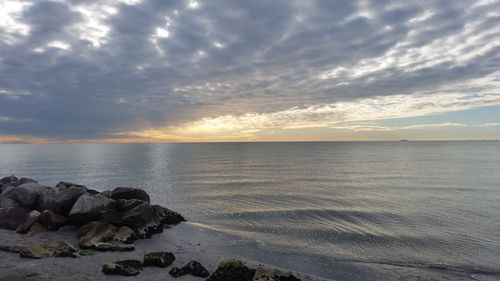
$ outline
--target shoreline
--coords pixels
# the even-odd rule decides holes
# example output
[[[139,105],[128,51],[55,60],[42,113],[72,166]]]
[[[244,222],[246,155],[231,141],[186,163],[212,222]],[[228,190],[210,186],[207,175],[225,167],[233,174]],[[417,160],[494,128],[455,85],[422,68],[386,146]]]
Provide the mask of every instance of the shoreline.
[[[72,258],[51,257],[40,259],[32,259],[20,258],[18,254],[0,251],[0,280],[16,281],[47,280],[67,280],[67,273],[71,274],[73,280],[138,280],[177,280],[169,275],[169,270],[173,267],[181,267],[191,261],[198,261],[212,274],[221,267],[220,262],[242,260],[248,267],[259,270],[278,270],[282,273],[297,277],[289,280],[480,280],[500,280],[496,274],[468,271],[462,271],[442,265],[428,265],[329,259],[284,252],[255,240],[225,233],[195,222],[186,222],[180,214],[157,205],[149,205],[149,195],[142,190],[135,188],[117,188],[112,191],[98,192],[76,184],[60,183],[54,188],[35,184],[33,180],[25,179],[26,183],[15,184],[6,186],[5,179],[1,179],[0,212],[9,209],[5,204],[19,204],[35,193],[36,208],[40,210],[44,197],[36,192],[51,191],[59,195],[72,190],[86,190],[74,199],[68,218],[84,220],[81,224],[65,223],[59,225],[57,231],[49,231],[37,222],[28,226],[28,234],[19,234],[14,230],[0,229],[0,246],[18,246],[25,247],[34,243],[56,244],[60,242],[66,242],[81,249],[90,248],[94,250],[91,255],[82,255]],[[130,225],[136,233],[133,239],[122,245],[128,245],[133,242],[133,251],[124,252],[94,249],[96,245],[109,244],[107,239],[102,244],[99,237],[86,247],[82,240],[82,230],[85,226],[96,222],[95,214],[102,216],[97,219],[114,228],[111,222],[119,226]],[[119,260],[128,259],[141,260],[145,254],[158,251],[172,253],[176,259],[165,268],[144,268],[137,277],[129,277],[103,274],[102,269],[104,264]],[[75,218],[75,206],[81,205],[80,199],[87,209],[97,208],[99,212],[95,213],[81,212]],[[158,218],[150,218],[149,209],[160,210],[161,223],[156,223]],[[114,204],[104,207],[97,207],[92,199]],[[190,275],[182,276],[180,280],[205,280]],[[27,218],[18,217],[16,224],[26,224]],[[118,199],[124,195],[143,199]],[[121,212],[108,216],[110,208]],[[261,279],[269,281],[290,279]],[[145,214],[149,214],[146,220],[141,221]],[[17,188],[16,193],[11,192]]]
[[[35,180],[28,178],[18,178],[13,175],[0,179],[0,255],[2,262],[0,266],[0,280],[67,280],[67,274],[71,274],[71,280],[118,280],[117,275],[130,277],[142,274],[134,280],[171,280],[180,277],[186,280],[200,280],[199,277],[212,281],[238,280],[299,281],[291,272],[266,267],[262,264],[250,263],[218,256],[202,248],[206,241],[193,243],[183,239],[191,230],[183,230],[175,234],[169,231],[186,220],[178,213],[162,206],[152,204],[149,194],[142,189],[131,187],[117,187],[111,190],[98,191],[79,184],[60,182],[53,187],[41,185]],[[304,275],[304,280],[314,280]],[[112,275],[111,279],[106,276]]]
[[[101,271],[102,265],[110,261],[121,259],[141,259],[145,253],[153,251],[162,251],[171,252],[175,255],[176,259],[172,265],[179,267],[192,260],[199,261],[211,273],[215,271],[220,261],[231,259],[226,256],[212,253],[207,249],[208,241],[189,241],[183,238],[180,234],[196,235],[196,227],[182,223],[179,230],[169,232],[175,228],[168,229],[150,239],[143,239],[136,241],[134,252],[96,252],[90,256],[81,256],[77,258],[59,258],[55,257],[40,259],[29,259],[21,258],[16,254],[0,251],[0,259],[2,263],[0,267],[0,280],[21,281],[41,280],[62,281],[67,280],[67,274],[71,273],[71,280],[79,281],[118,280],[184,280],[188,281],[205,280],[201,278],[187,275],[175,279],[168,274],[171,267],[163,268],[149,267],[145,269],[137,276],[104,275]],[[17,234],[15,231],[0,229],[0,240],[5,244],[27,245],[33,243],[55,243],[59,241],[66,241],[71,244],[78,244],[78,239],[72,226],[56,231],[44,231],[34,233],[28,237]],[[319,281],[328,279],[311,276],[302,273],[292,272],[302,280]],[[244,260],[246,264],[252,267],[269,267],[256,261]],[[289,270],[272,266],[280,270]]]
[[[205,280],[200,278],[188,275],[178,278],[174,278],[169,275],[169,268],[148,268],[144,270],[137,276],[132,277],[115,275],[105,275],[100,271],[103,264],[112,260],[133,258],[140,259],[145,253],[153,251],[163,251],[172,252],[176,258],[172,266],[181,266],[190,260],[197,260],[206,267],[209,272],[214,272],[221,261],[228,260],[241,260],[251,267],[273,268],[286,272],[290,272],[300,279],[308,281],[353,280],[461,280],[498,281],[500,277],[486,274],[472,274],[435,268],[428,268],[399,265],[368,263],[362,263],[354,261],[340,261],[332,262],[336,277],[326,278],[280,266],[273,263],[268,263],[234,254],[235,249],[239,251],[249,250],[250,241],[242,241],[215,231],[201,228],[196,223],[184,222],[172,228],[168,228],[150,239],[141,239],[135,242],[135,250],[131,252],[97,252],[93,255],[74,258],[58,258],[54,257],[36,260],[21,258],[16,254],[0,251],[0,280],[19,281],[65,281],[69,271],[74,281],[145,280],[175,280],[188,281]],[[33,243],[56,243],[60,241],[66,241],[71,244],[78,244],[78,240],[73,227],[66,227],[57,231],[43,231],[23,236],[11,230],[0,229],[0,240],[7,244],[27,245]],[[294,255],[277,254],[276,259],[283,258],[295,259]],[[301,262],[310,262],[304,266],[314,265],[318,260],[310,260],[305,259]],[[329,266],[319,264],[315,266]]]

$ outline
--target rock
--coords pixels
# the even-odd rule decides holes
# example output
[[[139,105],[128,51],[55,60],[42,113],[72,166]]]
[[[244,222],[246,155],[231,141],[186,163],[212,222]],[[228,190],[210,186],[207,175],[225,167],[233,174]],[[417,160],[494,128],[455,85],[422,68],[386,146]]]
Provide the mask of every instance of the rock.
[[[109,190],[104,190],[106,191],[102,191],[100,194],[105,197],[107,198],[111,198],[111,191]]]
[[[75,253],[78,251],[74,246],[68,243],[63,241],[64,242],[61,242],[57,245],[53,256],[56,257],[70,257],[75,258],[77,257]]]
[[[114,208],[116,201],[105,197],[99,194],[94,195],[90,195],[84,194],[78,198],[69,213],[70,222],[77,224],[83,224],[92,221],[99,220],[103,219],[108,220],[115,216],[116,212]]]
[[[170,270],[169,274],[173,277],[175,278],[188,274],[190,274],[197,277],[205,278],[209,276],[209,273],[206,268],[202,266],[199,262],[195,261],[190,261],[190,262],[181,268],[174,267]]]
[[[5,177],[1,179],[0,180],[0,185],[11,186],[17,186],[18,178],[16,176],[12,175],[11,176]]]
[[[124,199],[117,199],[116,202],[115,209],[116,207],[117,212],[124,212],[132,209],[140,205],[146,206],[149,205],[147,202],[141,200],[135,199],[128,199],[130,200]]]
[[[38,222],[36,222],[29,230],[27,235],[30,236],[34,235],[35,234],[40,232],[44,232],[48,231],[47,229]]]
[[[258,268],[254,276],[253,281],[302,281],[290,273],[286,273],[276,269],[274,269]]]
[[[122,243],[129,244],[136,240],[137,240],[137,236],[134,230],[127,226],[123,226],[119,227],[114,236],[113,240],[117,241]]]
[[[150,266],[165,267],[169,266],[175,261],[175,257],[172,253],[166,252],[151,252],[144,255],[144,266]]]
[[[68,188],[73,186],[76,187],[82,187],[86,189],[86,186],[82,185],[69,182],[66,182],[62,181],[58,183],[57,183],[56,187],[61,187]]]
[[[39,191],[37,195],[38,196],[35,208],[36,209],[40,211],[49,210],[54,211],[57,207],[55,203],[56,194],[59,190],[55,191],[57,190],[54,188],[48,187],[50,188],[45,188]]]
[[[85,191],[89,194],[93,195],[100,194],[100,192],[94,189],[88,189]]]
[[[39,218],[39,222],[48,230],[56,230],[65,225],[68,220],[67,217],[57,214],[49,210],[44,210],[41,214]]]
[[[96,254],[97,253],[93,250],[87,249],[82,249],[79,251],[79,255],[82,256],[92,256]]]
[[[139,274],[142,269],[142,264],[140,261],[136,260],[119,260],[121,261],[116,261],[109,263],[103,265],[102,272],[105,274],[115,275],[134,276]]]
[[[33,183],[37,184],[39,183],[35,180],[29,178],[23,177],[19,179],[17,183],[17,185],[22,185],[26,183]]]
[[[23,207],[12,207],[10,208],[0,208],[0,228],[8,229],[12,230],[16,230],[19,225],[24,222],[25,219],[27,215],[31,210],[28,209]]]
[[[21,246],[2,245],[0,245],[0,250],[3,251],[13,253],[19,253],[23,247]]]
[[[28,182],[15,188],[13,192],[15,193],[17,201],[18,202],[24,207],[31,209],[35,209],[40,193],[45,189],[50,189],[50,187],[45,186],[37,184],[37,183]]]
[[[0,246],[0,250],[15,253],[19,253],[21,257],[37,259],[51,257],[77,257],[74,253],[78,252],[76,248],[66,242],[61,242],[56,246],[45,244],[34,244],[27,246]]]
[[[248,267],[241,261],[230,261],[226,262],[221,262],[218,268],[206,281],[227,281],[231,280],[236,281],[252,281],[256,270]]]
[[[63,187],[46,189],[40,192],[36,208],[41,211],[46,210],[50,210],[58,214],[67,216],[69,212],[79,197],[86,193],[85,187],[71,186],[67,188]]]
[[[32,244],[34,245],[27,246],[22,248],[19,253],[21,257],[26,258],[40,259],[41,258],[51,257],[54,255],[56,248],[50,245],[44,244]]]
[[[93,249],[99,251],[132,251],[135,249],[134,245],[124,244],[122,243],[130,243],[134,240],[136,236],[134,231],[127,227],[121,227],[119,228],[105,221],[95,221],[86,224],[79,229],[79,244],[82,249]]]
[[[19,224],[16,230],[16,232],[22,234],[26,234],[31,227],[37,222],[39,218],[41,213],[35,210],[27,214],[27,215],[23,223]]]
[[[23,207],[14,199],[8,198],[4,198],[0,197],[0,208],[8,208],[19,207]]]
[[[91,249],[98,251],[120,251],[118,252],[125,251],[134,251],[136,247],[132,244],[113,243],[103,242],[99,242],[92,245]]]
[[[149,196],[144,190],[136,188],[128,187],[118,187],[111,191],[111,198],[115,200],[122,199],[130,200],[131,199],[135,199],[147,202],[149,203],[150,202],[150,198]]]
[[[96,244],[101,242],[113,240],[115,234],[117,230],[117,227],[105,221],[94,221],[86,224],[80,227],[78,235],[79,237],[79,246],[82,248],[92,248]]]
[[[161,223],[169,225],[175,225],[185,221],[186,221],[183,216],[178,213],[171,210],[158,205],[153,205],[154,211],[155,209],[156,216],[160,219]]]
[[[117,210],[118,212],[115,218],[112,219],[111,222],[116,225],[121,225],[128,226],[132,228],[139,228],[154,220],[155,212],[152,206],[148,203],[137,199],[131,200],[117,200]]]
[[[0,208],[22,207],[24,207],[17,201],[17,197],[14,191],[17,188],[13,186],[5,186],[3,191],[0,195]]]

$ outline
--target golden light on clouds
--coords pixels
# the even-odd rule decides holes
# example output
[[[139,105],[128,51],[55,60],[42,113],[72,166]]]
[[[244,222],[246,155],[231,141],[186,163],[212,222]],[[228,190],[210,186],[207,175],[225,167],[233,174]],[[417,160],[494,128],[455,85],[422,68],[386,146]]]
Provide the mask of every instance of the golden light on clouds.
[[[208,117],[175,126],[170,126],[118,133],[113,136],[142,139],[148,141],[246,141],[280,139],[282,135],[295,135],[295,139],[303,139],[311,130],[319,128],[353,132],[368,131],[374,132],[404,130],[429,130],[439,128],[456,128],[465,127],[465,124],[448,122],[436,124],[426,124],[390,127],[377,125],[370,122],[380,120],[424,116],[453,111],[465,110],[479,107],[485,104],[500,104],[500,94],[484,94],[440,93],[442,94],[414,95],[410,96],[402,95],[371,98],[300,108],[296,107],[281,111],[266,113],[247,113],[239,116],[231,115],[224,115],[213,117]]]

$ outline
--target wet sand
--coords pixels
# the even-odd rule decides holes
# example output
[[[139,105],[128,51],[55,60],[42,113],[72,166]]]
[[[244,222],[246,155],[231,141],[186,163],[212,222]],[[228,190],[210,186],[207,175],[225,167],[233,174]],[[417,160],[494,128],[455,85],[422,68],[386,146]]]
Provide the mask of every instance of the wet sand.
[[[183,223],[170,229],[165,229],[163,233],[155,235],[150,239],[143,239],[135,241],[135,251],[129,252],[97,252],[93,255],[74,258],[58,258],[32,259],[20,258],[18,254],[0,251],[0,280],[17,281],[42,281],[46,280],[61,281],[71,280],[80,281],[115,280],[177,280],[181,281],[200,280],[204,279],[188,275],[173,279],[168,273],[171,267],[164,268],[146,267],[138,276],[130,277],[114,275],[106,275],[101,272],[103,263],[124,259],[142,259],[145,253],[155,251],[163,251],[172,252],[176,258],[173,266],[181,267],[192,260],[198,261],[207,268],[210,273],[215,271],[220,261],[226,260],[232,257],[222,256],[211,246],[211,242],[202,237],[207,237],[198,228],[187,223]],[[0,229],[0,244],[7,245],[27,245],[35,243],[50,243],[55,244],[60,241],[65,241],[74,245],[78,245],[77,232],[73,227],[66,227],[56,231],[47,231],[24,235],[18,234],[14,231]],[[303,280],[328,280],[299,273],[294,272],[295,275]],[[263,264],[244,260],[250,266],[263,266]],[[206,240],[190,241],[194,237]]]
[[[257,262],[254,260],[278,260],[300,270],[291,271],[300,279],[309,281],[324,280],[475,280],[493,281],[500,280],[495,276],[488,276],[477,274],[472,276],[459,272],[452,272],[434,269],[418,268],[402,266],[333,261],[322,263],[317,260],[280,253],[270,253],[258,248],[265,256],[253,260],[242,258],[256,249],[253,243],[200,227],[191,223],[182,223],[174,227],[165,229],[163,233],[155,235],[150,239],[142,239],[135,242],[136,250],[131,252],[97,252],[90,256],[81,256],[77,258],[48,258],[39,260],[22,258],[17,254],[0,251],[0,281],[43,281],[47,280],[58,281],[73,280],[77,281],[120,280],[163,280],[198,281],[203,279],[188,275],[173,279],[168,273],[171,267],[163,268],[147,267],[138,276],[132,277],[102,274],[101,270],[104,263],[122,259],[141,259],[145,253],[155,251],[166,251],[174,253],[176,259],[172,266],[180,267],[192,260],[200,261],[211,273],[215,271],[220,261],[231,259],[237,259],[245,261],[249,266],[256,267],[276,268],[286,271],[291,270],[283,267],[267,264]],[[18,234],[14,231],[0,229],[0,244],[7,245],[28,245],[34,243],[51,243],[55,244],[60,241],[65,241],[74,245],[78,245],[77,232],[73,227],[66,227],[56,231],[47,231],[24,235]],[[333,278],[323,278],[315,276],[312,272],[333,275]]]

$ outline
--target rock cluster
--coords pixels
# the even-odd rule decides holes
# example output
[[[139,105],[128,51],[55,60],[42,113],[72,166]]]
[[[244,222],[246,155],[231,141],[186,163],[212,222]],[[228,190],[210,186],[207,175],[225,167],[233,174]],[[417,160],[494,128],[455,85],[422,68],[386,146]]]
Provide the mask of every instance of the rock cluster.
[[[75,225],[78,229],[80,256],[91,255],[96,251],[134,251],[134,240],[151,237],[155,233],[162,232],[165,225],[175,225],[185,220],[180,214],[158,205],[151,205],[149,196],[144,190],[130,187],[119,187],[101,192],[71,182],[60,182],[54,187],[45,186],[32,179],[12,176],[0,179],[0,228],[15,230],[22,235],[38,229],[56,230],[65,225]],[[300,280],[291,274],[276,270],[261,268],[250,268],[240,261],[223,261],[212,275],[198,261],[191,261],[181,267],[172,267],[169,273],[174,278],[189,274],[212,281],[295,281]],[[152,252],[144,255],[143,261],[128,259],[103,264],[102,273],[130,276],[138,275],[143,268],[151,266],[166,268],[174,264],[175,256],[168,252]],[[42,244],[34,244],[27,246],[0,245],[0,250],[19,254],[22,258],[77,257],[78,248],[61,241],[58,245]]]
[[[45,186],[32,179],[10,176],[0,179],[0,228],[15,230],[23,235],[36,225],[40,225],[49,230],[56,230],[65,225],[76,225],[79,229],[80,247],[103,251],[111,250],[124,251],[135,249],[131,243],[137,239],[150,237],[156,233],[162,232],[165,225],[175,225],[185,220],[180,214],[158,205],[151,205],[149,196],[143,189],[128,187],[119,187],[101,192],[86,187],[82,185],[68,182],[60,182],[54,187]]]
[[[170,266],[175,260],[174,254],[167,252],[151,252],[144,255],[143,262],[136,260],[119,260],[104,264],[102,270],[103,274],[114,275],[118,275],[133,276],[139,274],[144,267],[159,267],[164,268]],[[173,267],[169,273],[174,278],[189,274],[198,277],[205,278],[209,276],[209,273],[207,269],[197,261],[192,261],[181,268]]]

